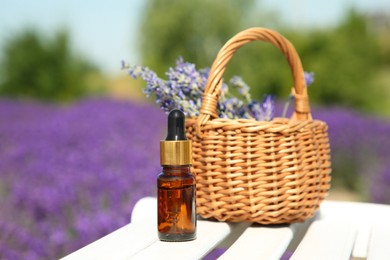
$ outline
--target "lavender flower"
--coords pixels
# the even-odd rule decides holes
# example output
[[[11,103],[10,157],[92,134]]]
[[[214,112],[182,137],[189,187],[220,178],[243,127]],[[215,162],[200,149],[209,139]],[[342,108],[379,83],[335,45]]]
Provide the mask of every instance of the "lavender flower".
[[[312,72],[304,72],[304,76],[306,84],[306,86],[310,86],[314,81],[314,73]]]
[[[132,208],[136,201],[144,196],[155,195],[155,178],[160,169],[158,160],[159,152],[158,142],[164,135],[166,118],[161,111],[152,106],[112,101],[104,100],[87,100],[65,107],[29,102],[19,102],[7,100],[0,100],[0,203],[1,207],[0,222],[0,255],[2,259],[57,259],[72,252],[128,223]],[[369,117],[343,108],[323,108],[313,107],[313,116],[329,124],[329,136],[332,154],[332,165],[334,185],[342,184],[347,187],[360,188],[366,199],[372,202],[390,203],[390,137],[390,120]],[[251,104],[260,112],[264,109],[259,102]],[[229,101],[230,109],[235,106],[235,101]]]
[[[160,170],[158,159],[159,153],[158,141],[164,136],[165,116],[153,106],[103,100],[87,100],[65,107],[47,105],[36,103],[22,103],[14,101],[0,100],[0,184],[1,190],[0,203],[1,207],[0,222],[0,259],[57,259],[72,252],[128,223],[132,206],[141,197],[155,194],[154,187],[156,175]]]
[[[137,66],[130,66],[128,70],[131,77],[135,79],[139,77],[143,78],[147,83],[147,87],[143,90],[146,96],[149,97],[152,93],[157,91],[158,89],[165,90],[165,82],[159,78],[157,77],[156,73],[152,71],[145,67]],[[169,94],[167,91],[163,92],[164,91],[160,91],[160,95],[164,96]]]
[[[200,102],[208,76],[208,70],[196,70],[195,65],[184,61],[180,57],[176,62],[176,66],[172,68],[166,73],[168,80],[159,79],[156,74],[148,68],[139,66],[131,66],[124,62],[123,63],[123,68],[127,69],[130,76],[134,78],[141,78],[146,81],[147,85],[143,92],[149,97],[151,94],[155,94],[156,98],[156,103],[167,113],[175,108],[181,109],[187,115],[185,116],[193,117],[198,115],[201,104]]]
[[[304,75],[305,82],[307,87],[311,85],[314,81],[314,73],[312,72],[306,72],[305,70]],[[288,98],[284,106],[282,114],[282,117],[286,117],[286,116],[288,109],[289,106],[292,100],[294,100],[294,97],[292,93],[291,93]]]
[[[329,126],[329,138],[332,150],[332,168],[334,183],[340,183],[351,189],[362,192],[364,200],[380,203],[390,203],[390,178],[385,176],[390,176],[389,172],[390,152],[390,139],[388,138],[390,131],[390,121],[365,115],[360,114],[355,111],[339,108],[328,108],[317,109],[313,108],[313,114],[317,118],[326,122]]]
[[[256,101],[252,101],[248,106],[249,112],[250,113],[252,117],[259,121],[271,121],[274,116],[274,101],[271,95],[266,95],[262,103]]]
[[[134,78],[141,78],[146,81],[147,85],[144,91],[148,97],[153,93],[156,97],[156,103],[167,113],[174,108],[181,109],[187,116],[192,117],[198,116],[201,105],[202,96],[204,92],[209,72],[209,68],[197,70],[194,64],[185,61],[179,56],[175,67],[169,69],[166,75],[169,79],[165,80],[160,78],[148,68],[137,66],[131,66],[122,61],[122,68],[127,69],[130,76]],[[217,107],[219,116],[223,118],[250,118],[254,117],[258,120],[272,120],[273,114],[273,104],[269,98],[266,104],[260,104],[262,116],[257,116],[259,111],[251,111],[252,107],[257,109],[257,106],[250,106],[245,104],[239,99],[228,93],[228,86],[223,83]],[[249,87],[241,78],[236,76],[230,80],[230,84],[237,89],[239,94],[250,104],[252,101],[249,91]]]
[[[274,101],[272,96],[270,95],[266,95],[262,103],[263,119],[265,121],[269,121],[273,119],[274,115]]]
[[[231,80],[230,78],[230,82],[234,88],[235,87],[236,87],[239,93],[245,98],[247,102],[252,102],[251,97],[249,92],[250,88],[242,79],[242,78],[238,76],[234,76]]]
[[[219,116],[222,118],[234,118],[239,115],[241,117],[245,117],[244,112],[245,114],[245,110],[243,108],[243,102],[240,100],[236,98],[227,98],[220,106]]]

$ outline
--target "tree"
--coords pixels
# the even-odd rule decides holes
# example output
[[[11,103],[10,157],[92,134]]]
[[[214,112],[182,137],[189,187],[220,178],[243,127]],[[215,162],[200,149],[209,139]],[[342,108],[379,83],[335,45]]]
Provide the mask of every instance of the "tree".
[[[3,57],[0,63],[0,94],[4,96],[23,98],[28,97],[45,100],[58,101],[68,101],[87,94],[86,81],[86,76],[97,69],[91,63],[80,57],[71,49],[69,42],[69,34],[65,31],[61,31],[57,33],[53,39],[48,39],[40,35],[35,31],[31,29],[27,29],[11,38],[6,42],[3,52]]]
[[[351,9],[340,24],[332,30],[315,30],[305,35],[303,41],[296,41],[304,44],[297,44],[297,48],[301,49],[301,57],[305,65],[316,73],[316,84],[310,91],[312,100],[326,104],[340,104],[368,111],[374,111],[378,102],[383,102],[386,97],[379,89],[383,88],[374,81],[377,73],[384,64],[380,55],[381,51],[378,43],[378,35],[368,29],[367,21],[365,17]]]
[[[384,88],[375,79],[384,66],[377,34],[369,30],[366,17],[352,10],[348,13],[340,24],[334,27],[295,30],[280,23],[275,14],[271,14],[257,5],[258,1],[226,1],[218,0],[214,1],[202,0],[191,1],[169,0],[149,0],[143,18],[140,34],[140,46],[142,63],[161,74],[167,71],[168,67],[173,66],[176,58],[181,55],[186,60],[196,64],[198,68],[210,67],[219,50],[228,39],[241,30],[254,26],[266,27],[277,30],[292,42],[301,58],[305,70],[315,72],[315,83],[309,92],[311,103],[320,103],[329,105],[340,104],[371,112],[378,112],[383,106],[389,98],[389,94],[380,93]],[[225,73],[225,80],[234,75],[241,75],[251,87],[252,96],[257,99],[262,99],[264,94],[273,94],[280,99],[287,98],[293,84],[291,74],[286,60],[280,51],[269,44],[255,42],[243,47],[235,55],[230,62]]]
[[[226,1],[218,0],[214,1],[200,0],[191,1],[169,0],[160,1],[158,0],[149,0],[143,18],[141,30],[141,50],[143,62],[154,69],[163,72],[181,55],[186,59],[194,63],[204,66],[209,65],[219,49],[227,39],[240,30],[242,26],[242,14],[248,11],[253,1],[243,1],[239,2],[231,0]]]
[[[263,9],[257,5],[259,1],[245,0],[247,1],[221,0],[212,1],[204,0],[189,1],[171,0],[149,0],[144,13],[140,31],[140,48],[142,60],[142,64],[151,68],[161,74],[167,71],[168,67],[173,65],[178,56],[182,56],[185,60],[196,64],[198,68],[210,67],[220,48],[234,35],[240,31],[250,27],[257,26],[273,28],[279,24],[276,14]],[[256,42],[243,47],[238,51],[229,64],[225,73],[225,78],[230,78],[234,75],[240,75],[252,86],[251,94],[258,99],[262,99],[264,94],[273,94],[279,97],[287,97],[292,85],[292,81],[288,64],[281,52],[269,44]]]

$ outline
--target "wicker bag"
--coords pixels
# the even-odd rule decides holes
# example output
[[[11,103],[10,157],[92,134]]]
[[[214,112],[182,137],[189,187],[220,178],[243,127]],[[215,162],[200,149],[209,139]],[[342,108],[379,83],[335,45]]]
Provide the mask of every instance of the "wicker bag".
[[[231,222],[249,221],[264,224],[276,224],[297,222],[313,216],[330,188],[330,150],[326,123],[312,119],[309,104],[302,65],[297,53],[291,43],[277,32],[262,28],[251,28],[237,34],[227,42],[219,52],[211,68],[206,88],[204,93],[199,117],[186,119],[186,128],[187,134],[193,145],[193,172],[196,176],[197,186],[197,212],[201,217]],[[217,109],[217,101],[221,91],[222,77],[227,64],[235,52],[242,46],[255,40],[270,42],[281,50],[288,61],[294,81],[293,94],[295,98],[295,110],[291,118],[276,118],[271,121],[257,121],[253,119],[226,119],[218,118]]]

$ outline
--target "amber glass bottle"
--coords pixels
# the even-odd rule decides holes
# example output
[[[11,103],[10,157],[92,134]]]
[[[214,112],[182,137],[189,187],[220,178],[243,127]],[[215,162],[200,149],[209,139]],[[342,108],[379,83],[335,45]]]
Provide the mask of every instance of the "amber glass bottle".
[[[158,235],[160,240],[165,241],[186,241],[196,239],[196,219],[195,196],[195,177],[190,173],[191,157],[191,142],[186,139],[184,128],[184,114],[179,110],[172,110],[168,117],[168,134],[166,140],[160,142],[162,172],[158,177],[157,183],[158,185]]]

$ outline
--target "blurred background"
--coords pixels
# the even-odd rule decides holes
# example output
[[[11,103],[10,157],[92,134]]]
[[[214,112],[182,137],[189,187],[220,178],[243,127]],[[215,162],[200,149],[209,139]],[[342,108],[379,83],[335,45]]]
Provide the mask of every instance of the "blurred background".
[[[255,26],[267,27],[279,31],[291,41],[299,53],[305,70],[315,72],[315,82],[309,89],[310,100],[313,107],[313,117],[328,122],[332,152],[333,174],[331,199],[354,200],[390,204],[390,2],[385,0],[359,1],[337,0],[316,2],[307,0],[280,1],[262,0],[235,1],[231,0],[195,1],[164,0],[100,1],[16,1],[4,0],[0,12],[0,259],[51,259],[63,256],[128,223],[132,207],[140,197],[155,194],[155,179],[160,170],[159,161],[159,140],[165,136],[165,116],[152,99],[146,99],[142,90],[146,83],[130,78],[120,64],[123,59],[129,63],[147,66],[163,77],[179,56],[201,68],[210,67],[218,51],[228,39],[241,30]],[[225,77],[240,75],[251,87],[252,97],[262,99],[265,94],[272,94],[283,102],[288,97],[292,82],[288,65],[280,51],[268,44],[252,43],[239,51],[229,64]]]

